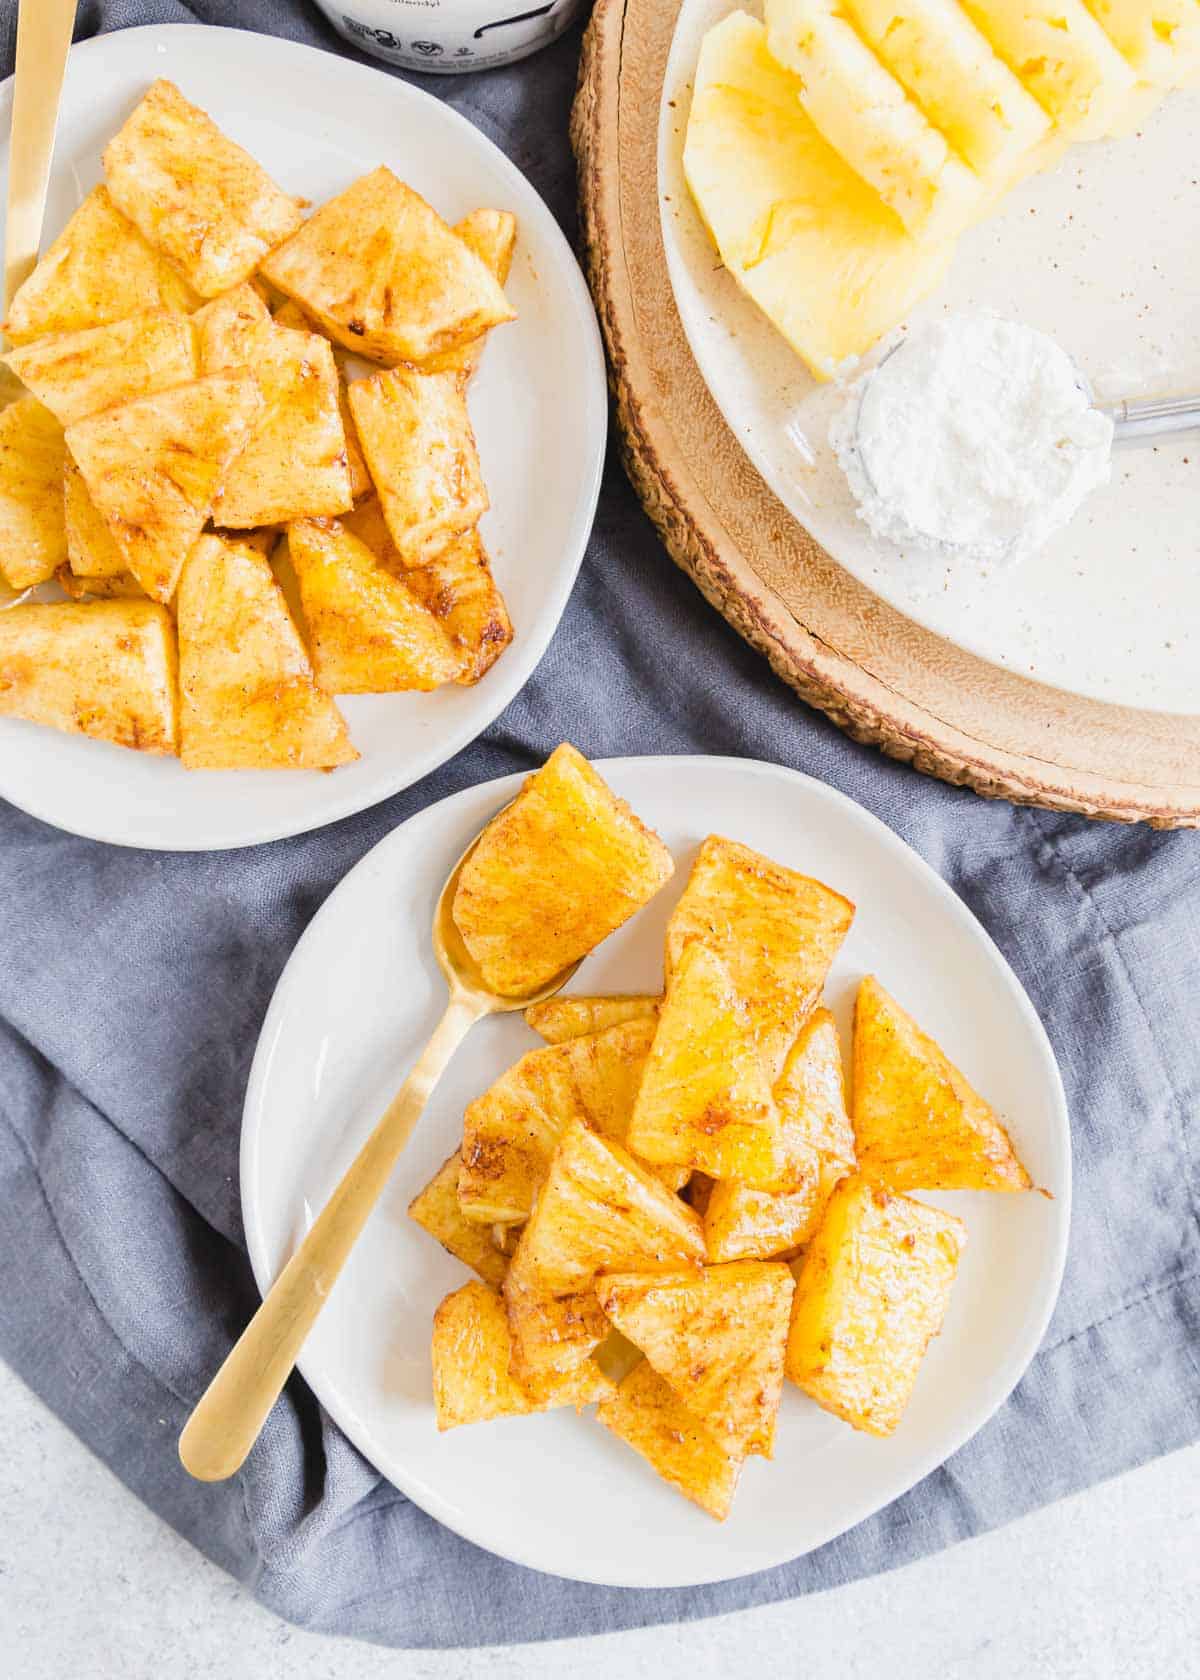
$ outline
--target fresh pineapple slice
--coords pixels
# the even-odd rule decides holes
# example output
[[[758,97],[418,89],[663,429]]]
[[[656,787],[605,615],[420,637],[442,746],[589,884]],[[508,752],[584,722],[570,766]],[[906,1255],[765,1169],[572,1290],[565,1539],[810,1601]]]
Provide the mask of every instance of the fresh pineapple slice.
[[[359,355],[386,364],[420,361],[466,344],[515,315],[492,271],[423,199],[383,165],[322,206],[300,230],[260,266],[266,281],[297,302],[331,338]]]
[[[780,1123],[748,1018],[721,957],[704,945],[694,941],[684,949],[669,985],[628,1130],[628,1146],[647,1162],[685,1166],[718,1179],[735,1179],[757,1188],[779,1190],[789,1187]]]
[[[284,194],[249,154],[229,139],[203,111],[188,102],[173,83],[162,78],[154,83],[104,151],[103,161],[110,197],[150,244],[172,261],[199,295],[212,298],[249,278],[269,250],[296,231],[303,217],[298,201]]]
[[[853,1118],[861,1174],[892,1189],[1020,1191],[1032,1183],[999,1119],[942,1051],[871,975],[861,983],[856,1002],[853,1057],[854,1073]]]
[[[453,231],[481,260],[503,289],[510,271],[517,231],[516,218],[509,212],[485,208],[473,211],[456,224]],[[468,380],[477,368],[487,334],[482,334],[466,344],[427,359],[421,365],[426,371],[454,371],[464,381]]]
[[[263,403],[254,375],[243,371],[213,375],[96,415],[68,427],[67,444],[91,495],[129,569],[152,598],[168,603],[173,595],[184,560],[202,530],[232,461],[244,446]]]
[[[192,318],[196,330],[201,373],[206,375],[255,365],[257,348],[272,317],[260,291],[251,283],[245,282],[212,300],[196,311]]]
[[[722,957],[737,993],[749,1012],[769,1079],[777,1079],[799,1028],[818,1001],[828,970],[853,920],[854,904],[823,884],[776,863],[743,844],[712,835],[700,847],[685,889],[668,925],[665,954],[669,982],[689,943],[698,942]]]
[[[420,565],[434,558],[450,539],[474,527],[489,505],[462,387],[453,373],[427,374],[399,367],[351,383],[348,398],[358,437],[397,553],[405,566]]]
[[[982,184],[852,26],[833,0],[766,0],[765,18],[769,48],[777,62],[800,77],[799,101],[817,129],[856,174],[875,191],[911,234],[933,240],[958,234],[985,205]]]
[[[383,569],[367,547],[333,520],[301,520],[288,527],[289,552],[298,583],[310,650],[318,682],[333,694],[429,691],[456,679],[465,661],[438,621],[400,581]]]
[[[22,590],[50,579],[67,558],[63,487],[66,456],[63,428],[51,413],[32,396],[21,398],[0,411],[0,573],[13,590]]]
[[[640,1271],[671,1270],[700,1265],[704,1257],[703,1229],[697,1215],[619,1145],[603,1139],[578,1120],[565,1129],[521,1241],[525,1275],[542,1289],[560,1295],[579,1293],[591,1286],[598,1272],[621,1267]]]
[[[453,1256],[477,1272],[484,1282],[498,1288],[503,1282],[509,1263],[504,1253],[493,1243],[490,1233],[483,1227],[465,1218],[460,1209],[457,1190],[461,1154],[456,1150],[408,1206],[408,1215]]]
[[[1140,82],[1159,89],[1179,88],[1194,80],[1200,67],[1200,7],[1195,0],[1084,0],[1088,8],[1123,57],[1136,72]]]
[[[964,10],[1053,121],[1058,141],[1081,141],[1105,136],[1112,128],[1135,90],[1137,77],[1081,0],[961,0]]]
[[[458,680],[462,685],[474,685],[490,670],[513,638],[513,628],[503,596],[496,582],[477,528],[452,539],[433,560],[413,570],[403,569],[404,581],[425,607],[441,622],[465,661]]]
[[[187,768],[327,769],[358,758],[336,705],[316,684],[308,657],[267,560],[250,546],[205,535],[190,551],[180,577],[177,610],[180,651],[180,757]]]
[[[879,1436],[891,1435],[902,1418],[930,1340],[940,1331],[967,1231],[963,1221],[943,1211],[885,1191],[860,1179],[849,1179],[833,1193],[820,1229],[809,1245],[797,1279],[785,1364],[786,1375],[823,1407],[858,1429]]]
[[[847,0],[844,12],[882,62],[959,155],[990,188],[1002,189],[1034,163],[1034,153],[1051,127],[1046,114],[954,0]],[[826,0],[831,10],[836,0]]]
[[[521,1383],[534,1388],[575,1368],[592,1355],[610,1328],[593,1289],[565,1296],[551,1295],[530,1277],[521,1242],[517,1243],[501,1292],[505,1304],[512,1341],[511,1372]]]
[[[346,449],[352,496],[355,502],[372,494],[373,486],[359,445],[348,398],[348,384],[344,352],[337,346],[334,352],[338,375],[338,400],[346,442]],[[319,331],[318,325],[291,299],[285,299],[274,313],[274,319],[279,326],[307,332]]]
[[[157,310],[114,323],[51,336],[11,352],[3,360],[64,427],[110,407],[193,381],[198,371],[194,328],[188,316]]]
[[[490,823],[462,869],[453,904],[453,919],[487,986],[510,996],[532,993],[590,951],[644,905],[672,875],[675,865],[665,845],[609,787],[577,749],[564,742],[527,780],[515,800]]]
[[[97,576],[77,575],[69,565],[62,565],[56,570],[55,578],[65,595],[76,601],[86,601],[100,599],[146,599],[145,592],[131,574],[125,572]]]
[[[13,298],[3,330],[13,344],[21,345],[50,334],[75,331],[125,319],[149,310],[164,309],[185,313],[195,308],[199,298],[177,270],[147,243],[134,225],[114,205],[107,188],[101,184],[87,196]]]
[[[504,1305],[499,1295],[482,1283],[473,1280],[444,1299],[434,1314],[432,1345],[433,1383],[438,1431],[506,1416],[524,1415],[571,1404],[578,1410],[591,1403],[614,1395],[614,1386],[592,1360],[563,1375],[543,1380],[532,1390],[510,1375],[511,1339]]]
[[[597,1296],[606,1316],[646,1357],[684,1403],[739,1459],[751,1454],[773,1457],[775,1422],[780,1402],[794,1280],[788,1266],[779,1263],[743,1261],[675,1274],[610,1273],[597,1280]]]
[[[147,601],[118,600],[83,604],[73,602],[17,606],[0,615],[0,713],[147,752],[169,754],[176,750],[177,728],[175,629],[166,610]]]
[[[556,996],[531,1006],[524,1013],[525,1022],[549,1044],[557,1044],[627,1022],[657,1017],[662,999],[658,996],[642,994],[623,994],[607,996]]]
[[[600,1402],[597,1420],[644,1457],[654,1470],[678,1491],[721,1522],[730,1514],[742,1463],[702,1419],[691,1413],[647,1360],[641,1360],[623,1380],[616,1394]]]

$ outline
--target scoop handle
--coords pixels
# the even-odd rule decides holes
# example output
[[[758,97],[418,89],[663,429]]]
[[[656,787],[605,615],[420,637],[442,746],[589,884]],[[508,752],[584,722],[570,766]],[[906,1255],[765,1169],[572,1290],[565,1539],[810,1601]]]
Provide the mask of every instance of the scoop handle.
[[[6,222],[4,304],[7,310],[15,293],[37,261],[61,92],[76,11],[76,0],[21,0],[18,15]]]
[[[1192,395],[1144,399],[1124,399],[1113,403],[1096,405],[1100,411],[1113,420],[1115,441],[1140,437],[1171,434],[1200,426],[1200,395]]]

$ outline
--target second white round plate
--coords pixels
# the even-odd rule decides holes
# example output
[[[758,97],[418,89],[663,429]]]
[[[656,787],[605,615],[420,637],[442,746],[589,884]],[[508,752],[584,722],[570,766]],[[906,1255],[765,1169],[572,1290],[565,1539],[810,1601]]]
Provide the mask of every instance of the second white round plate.
[[[1020,984],[978,922],[932,870],[885,826],[836,791],[786,769],[737,759],[665,757],[601,762],[601,774],[672,847],[678,872],[665,891],[585,962],[571,991],[656,990],[661,984],[664,928],[703,836],[722,831],[834,886],[857,902],[856,921],[831,974],[826,996],[845,1034],[856,984],[875,971],[999,1109],[1042,1195],[956,1194],[929,1198],[964,1215],[971,1235],[943,1333],[930,1350],[902,1427],[887,1441],[858,1435],[786,1384],[774,1460],[748,1463],[731,1517],[722,1525],[686,1502],[590,1416],[558,1412],[436,1433],[428,1346],[435,1305],[468,1274],[406,1216],[407,1203],[460,1141],[464,1107],[537,1040],[518,1015],[478,1026],[454,1060],[312,1334],[299,1368],[323,1404],[367,1457],[423,1509],[468,1539],[525,1566],[594,1583],[663,1588],[721,1580],[775,1566],[826,1542],[912,1487],[978,1430],[1015,1385],[1039,1345],[1059,1289],[1070,1212],[1070,1137],[1062,1088],[1049,1042]],[[458,793],[399,826],[351,871],[310,924],[283,973],[264,1025],[246,1097],[240,1187],[250,1255],[259,1287],[266,1290],[360,1145],[439,1017],[446,993],[429,944],[433,908],[444,877],[472,836],[519,788],[514,776]]]

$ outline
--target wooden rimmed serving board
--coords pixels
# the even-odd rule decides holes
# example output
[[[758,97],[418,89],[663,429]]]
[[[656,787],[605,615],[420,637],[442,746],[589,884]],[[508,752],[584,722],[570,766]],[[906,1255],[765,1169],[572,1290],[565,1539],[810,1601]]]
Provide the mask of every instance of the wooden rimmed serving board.
[[[846,573],[809,537],[763,483],[719,413],[690,352],[675,306],[660,231],[657,183],[657,128],[662,84],[678,8],[672,0],[598,0],[585,39],[572,125],[588,271],[605,338],[623,452],[629,476],[671,555],[730,623],[800,695],[850,734],[924,771],[991,797],[1167,828],[1200,826],[1200,716],[1143,711],[1074,696],[994,666],[911,622]]]

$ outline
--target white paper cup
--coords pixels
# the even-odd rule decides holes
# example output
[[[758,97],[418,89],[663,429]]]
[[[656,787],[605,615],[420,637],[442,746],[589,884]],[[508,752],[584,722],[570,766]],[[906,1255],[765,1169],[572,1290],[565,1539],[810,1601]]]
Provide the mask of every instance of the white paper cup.
[[[467,72],[507,64],[538,50],[558,37],[582,9],[583,0],[315,0],[338,33],[356,47],[384,61],[413,70],[437,73]]]

